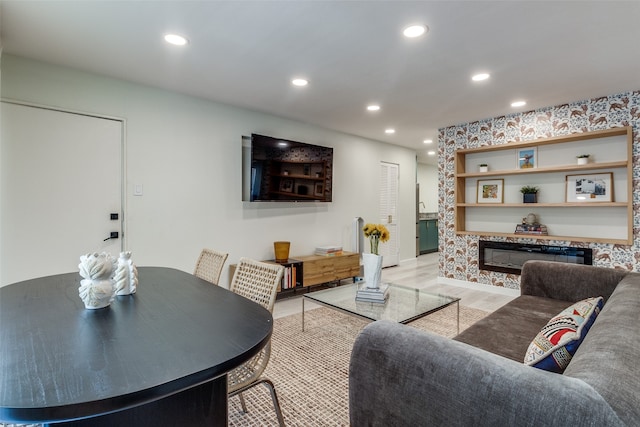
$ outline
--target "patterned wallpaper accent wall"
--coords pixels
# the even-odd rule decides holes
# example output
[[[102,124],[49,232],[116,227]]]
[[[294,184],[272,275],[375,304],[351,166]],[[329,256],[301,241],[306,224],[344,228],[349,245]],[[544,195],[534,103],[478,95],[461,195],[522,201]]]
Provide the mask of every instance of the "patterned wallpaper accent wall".
[[[439,130],[439,243],[439,277],[480,283],[514,289],[519,289],[520,275],[484,271],[478,269],[478,235],[456,235],[454,222],[455,202],[454,194],[455,182],[454,175],[455,171],[454,154],[457,149],[504,144],[516,141],[525,141],[624,126],[633,126],[633,228],[634,242],[632,246],[552,240],[544,241],[533,238],[518,239],[493,237],[487,240],[593,248],[593,265],[640,271],[640,182],[640,90],[587,100],[448,127]]]

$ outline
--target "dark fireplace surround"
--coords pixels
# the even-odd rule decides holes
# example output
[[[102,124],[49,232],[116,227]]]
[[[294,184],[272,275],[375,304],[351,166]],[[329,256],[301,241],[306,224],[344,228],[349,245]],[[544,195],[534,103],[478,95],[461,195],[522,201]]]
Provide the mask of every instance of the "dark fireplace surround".
[[[501,242],[480,240],[479,243],[479,269],[484,270],[516,274],[520,274],[522,266],[527,260],[544,260],[579,264],[592,265],[592,249],[564,246]]]

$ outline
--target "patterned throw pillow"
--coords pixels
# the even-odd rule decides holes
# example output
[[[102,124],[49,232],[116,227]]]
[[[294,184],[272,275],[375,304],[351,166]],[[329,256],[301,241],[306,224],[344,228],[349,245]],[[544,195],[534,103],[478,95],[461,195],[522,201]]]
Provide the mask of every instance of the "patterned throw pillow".
[[[562,373],[569,363],[603,306],[603,297],[596,297],[579,301],[561,312],[547,323],[537,335],[530,345],[525,355],[524,362],[527,365],[553,372]]]

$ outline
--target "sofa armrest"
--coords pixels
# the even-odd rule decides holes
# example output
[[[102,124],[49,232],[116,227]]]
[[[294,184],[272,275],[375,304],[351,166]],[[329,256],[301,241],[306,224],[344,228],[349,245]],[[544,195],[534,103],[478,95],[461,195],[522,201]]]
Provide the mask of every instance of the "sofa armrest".
[[[610,407],[590,386],[581,380],[547,372],[518,363],[471,346],[389,321],[378,321],[365,327],[356,340],[351,358],[349,377],[350,421],[352,427],[368,426],[455,425],[536,426],[597,425],[617,426],[622,424]]]
[[[590,297],[602,296],[606,302],[619,282],[628,272],[623,270],[575,264],[546,261],[532,260],[525,262],[522,269],[520,287],[522,295],[530,295],[575,302]]]

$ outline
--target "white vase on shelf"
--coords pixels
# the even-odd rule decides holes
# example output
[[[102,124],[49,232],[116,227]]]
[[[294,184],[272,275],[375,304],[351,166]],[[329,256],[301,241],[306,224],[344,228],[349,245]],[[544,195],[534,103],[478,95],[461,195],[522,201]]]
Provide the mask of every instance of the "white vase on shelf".
[[[366,288],[376,289],[380,287],[379,286],[381,279],[381,273],[383,257],[379,255],[368,253],[362,253],[363,261],[364,277]]]

